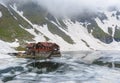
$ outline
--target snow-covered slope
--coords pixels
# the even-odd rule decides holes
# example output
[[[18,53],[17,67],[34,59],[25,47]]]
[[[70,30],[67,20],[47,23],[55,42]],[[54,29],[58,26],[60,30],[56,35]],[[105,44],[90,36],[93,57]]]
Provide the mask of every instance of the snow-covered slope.
[[[56,26],[57,26],[58,30],[60,30],[70,37],[73,41],[75,43],[71,44],[69,43],[64,40],[61,36],[57,34],[53,34],[49,29],[49,25],[47,23],[42,25],[35,24],[30,21],[28,17],[27,19],[24,15],[24,12],[23,11],[19,11],[16,6],[15,3],[12,7],[12,4],[10,7],[20,16],[32,26],[34,28],[27,29],[29,28],[26,28],[21,25],[18,25],[22,28],[30,33],[35,36],[34,40],[37,42],[42,41],[47,41],[54,42],[60,45],[62,51],[70,51],[87,50],[120,50],[120,46],[119,48],[120,43],[115,41],[111,42],[113,43],[107,44],[103,42],[98,39],[97,39],[92,35],[92,31],[91,29],[91,33],[89,33],[87,27],[92,23],[86,23],[84,27],[83,24],[85,24],[76,20],[75,22],[71,21],[72,20],[68,18],[62,19],[63,23],[66,25],[66,29],[64,29],[64,28],[60,26],[60,22],[56,19],[57,22],[50,20],[46,18],[48,22],[49,21],[52,24]],[[108,28],[111,28],[112,30],[112,37],[114,37],[115,31],[115,26],[119,26],[119,21],[115,16],[111,16],[111,15],[116,12],[107,12],[109,11],[105,12],[105,14],[108,19],[106,21],[106,19],[102,21],[101,22],[100,18],[96,17],[95,20],[98,25],[105,33],[110,34],[108,31]],[[35,31],[36,29],[38,32],[37,34]],[[47,39],[45,37],[49,38],[49,40],[45,40]]]
[[[29,6],[28,4],[28,9],[26,9],[27,7],[23,9],[21,7],[21,9],[15,4],[11,4],[7,7],[12,16],[13,16],[14,20],[18,21],[18,26],[22,29],[28,32],[35,37],[33,38],[34,42],[44,41],[53,42],[54,42],[61,46],[61,51],[70,51],[89,50],[120,50],[120,41],[119,43],[120,37],[120,25],[119,14],[117,10],[115,11],[103,11],[97,15],[96,14],[91,17],[92,16],[88,14],[88,16],[80,16],[74,19],[68,17],[66,18],[58,18],[54,16],[53,16],[47,12],[42,12],[44,14],[41,14],[41,13],[41,9],[40,12],[37,12],[33,14],[29,13],[29,12],[33,11],[34,12],[34,10],[30,10],[29,7],[31,7],[31,3]],[[36,15],[36,13],[39,13],[41,15],[37,14],[38,16],[38,17],[34,19],[34,14]],[[0,17],[4,16],[1,11],[0,13]],[[38,5],[36,8],[38,8],[37,10],[39,11],[39,9]],[[26,38],[25,42],[29,41]],[[39,24],[39,20],[41,24]],[[22,23],[26,22],[25,24]],[[26,15],[30,14],[29,15],[29,16]],[[17,36],[16,39],[18,39]],[[28,17],[30,16],[31,18]],[[26,25],[27,23],[27,27]],[[19,39],[18,41],[20,41]],[[31,42],[33,42],[32,40]],[[32,5],[33,7],[33,4]],[[40,18],[42,19],[39,19]],[[35,20],[32,20],[33,19]],[[23,21],[24,19],[24,22]],[[13,45],[14,47],[14,44]]]

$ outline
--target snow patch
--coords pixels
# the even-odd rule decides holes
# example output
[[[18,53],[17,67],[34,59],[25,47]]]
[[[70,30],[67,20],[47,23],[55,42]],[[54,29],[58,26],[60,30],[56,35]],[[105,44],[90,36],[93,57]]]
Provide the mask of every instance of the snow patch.
[[[1,40],[0,41],[0,51],[1,55],[3,53],[15,52],[16,51],[12,48],[11,47],[8,43]]]
[[[11,47],[19,47],[20,45],[17,38],[16,40],[15,38],[15,42],[9,43],[7,44]]]
[[[4,62],[5,60],[3,59],[7,59],[12,57],[6,53],[8,53],[17,52],[11,47],[10,43],[2,41],[1,39],[0,42],[0,64]],[[13,47],[15,44],[12,44]],[[3,60],[4,60],[4,61],[3,62]]]
[[[2,16],[2,12],[0,10],[0,19]]]
[[[35,36],[34,40],[36,41],[34,42],[41,42],[46,41],[43,35],[39,33],[38,34],[36,33],[34,28],[28,29],[25,28],[21,25],[19,25],[19,26],[31,34]],[[34,24],[34,26],[35,26],[35,25]]]
[[[108,19],[104,20],[103,19],[103,23],[99,18],[96,18],[95,20],[100,28],[105,32],[109,34],[108,29],[109,28],[113,29],[112,30],[112,36],[114,36],[116,26],[120,27],[120,21],[115,17],[117,16],[112,16],[113,14],[116,15],[116,11],[113,11],[111,12],[106,11],[104,12]]]
[[[14,19],[19,20],[14,16],[13,15]]]

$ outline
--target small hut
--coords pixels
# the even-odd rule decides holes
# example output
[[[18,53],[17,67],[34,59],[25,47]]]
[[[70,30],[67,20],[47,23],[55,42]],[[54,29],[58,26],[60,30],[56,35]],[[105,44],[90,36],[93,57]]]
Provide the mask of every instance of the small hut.
[[[27,44],[26,48],[26,52],[24,52],[28,55],[36,56],[40,56],[44,57],[45,55],[45,57],[58,56],[57,54],[60,54],[60,49],[59,45],[55,44],[57,43],[45,42],[40,42],[36,43],[31,43]]]

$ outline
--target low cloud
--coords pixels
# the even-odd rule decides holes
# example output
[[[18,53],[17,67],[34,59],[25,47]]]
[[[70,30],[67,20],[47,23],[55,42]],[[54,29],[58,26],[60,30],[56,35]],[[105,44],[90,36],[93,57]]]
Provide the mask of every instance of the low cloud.
[[[117,6],[115,7],[120,8],[120,0],[18,0],[20,1],[16,0],[3,0],[4,2],[13,1],[11,2],[16,1],[19,3],[26,3],[32,1],[47,9],[49,12],[55,15],[62,16],[68,16],[80,14],[82,12],[86,11],[95,12],[99,10],[97,9],[106,9],[111,6]]]
[[[111,6],[117,6],[115,7],[119,8],[120,2],[120,0],[36,0],[37,2],[38,3],[45,8],[50,12],[53,14],[60,16],[63,15],[63,16],[67,15],[65,16],[70,15],[68,16],[75,15],[80,14],[80,13],[85,11],[94,12],[98,11],[98,9],[105,10],[109,8]]]

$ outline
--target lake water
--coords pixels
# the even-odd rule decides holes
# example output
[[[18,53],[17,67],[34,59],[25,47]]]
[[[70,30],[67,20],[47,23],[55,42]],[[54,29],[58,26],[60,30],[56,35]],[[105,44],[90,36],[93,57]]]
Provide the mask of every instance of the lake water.
[[[0,60],[0,77],[1,81],[8,83],[120,83],[120,51],[81,51],[79,52],[64,52],[62,53],[62,57],[49,59],[45,60],[38,60],[26,59],[18,58],[14,57],[4,58]]]

